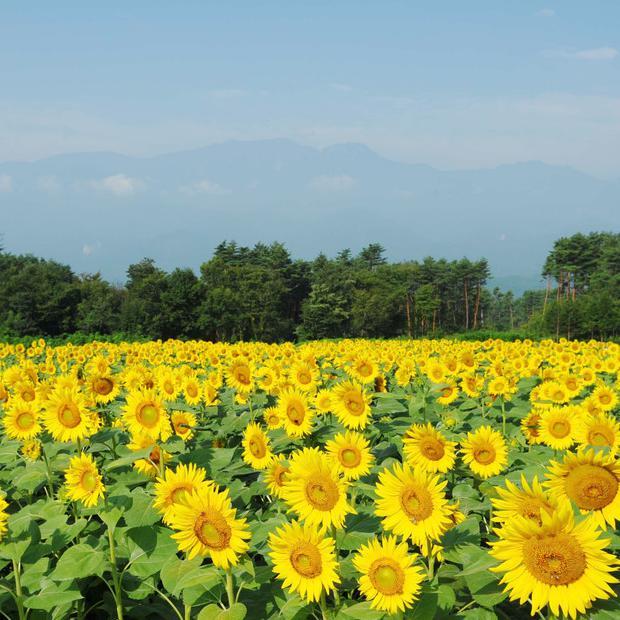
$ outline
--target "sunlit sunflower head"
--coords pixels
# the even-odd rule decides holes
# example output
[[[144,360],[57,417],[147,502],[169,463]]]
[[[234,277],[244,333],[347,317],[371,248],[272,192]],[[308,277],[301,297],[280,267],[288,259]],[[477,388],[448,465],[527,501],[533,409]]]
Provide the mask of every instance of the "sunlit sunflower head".
[[[403,448],[406,459],[413,467],[420,467],[430,472],[438,472],[445,473],[453,468],[455,460],[455,443],[447,440],[444,436],[429,423],[425,424],[415,424],[407,430],[403,439]]]
[[[528,414],[521,420],[521,430],[529,445],[533,445],[541,443],[539,428],[539,424],[542,411],[536,408],[532,408]]]
[[[316,530],[313,526],[294,521],[281,527],[270,534],[268,544],[270,550],[269,555],[273,563],[273,570],[278,579],[283,580],[283,587],[293,592],[297,592],[304,600],[311,602],[318,601],[323,592],[327,593],[336,588],[340,581],[337,570],[338,566],[335,550],[335,541]]]
[[[197,423],[196,417],[193,413],[185,411],[173,411],[171,415],[171,423],[175,434],[185,440],[189,440],[193,437],[194,433],[193,429]]]
[[[20,452],[25,459],[30,461],[34,461],[38,460],[41,454],[41,442],[36,439],[30,439],[23,442],[20,448]]]
[[[540,524],[542,523],[541,511],[551,514],[557,507],[557,501],[548,495],[544,490],[536,476],[530,485],[522,473],[520,487],[508,480],[505,481],[505,487],[494,487],[498,497],[492,498],[493,508],[493,519],[501,523],[509,522],[514,516],[519,516],[533,520]]]
[[[562,450],[570,448],[574,442],[574,434],[577,421],[572,407],[552,407],[541,412],[539,423],[539,436],[541,442],[555,450]]]
[[[551,381],[544,383],[541,392],[541,397],[545,400],[551,401],[553,403],[558,405],[567,403],[570,399],[570,394],[567,388],[562,383],[555,381]]]
[[[95,506],[104,495],[105,489],[102,478],[94,461],[91,455],[82,453],[79,455],[71,458],[69,466],[64,472],[66,492],[66,496],[73,501],[80,501],[87,507]]]
[[[169,525],[171,523],[176,507],[184,501],[184,499],[203,486],[208,486],[214,484],[210,481],[207,481],[205,470],[196,466],[195,464],[179,464],[174,471],[167,468],[164,473],[164,478],[158,477],[155,486],[155,497],[153,505],[155,509],[163,515],[163,522]]]
[[[288,480],[290,469],[288,463],[284,460],[276,457],[271,462],[265,472],[265,476],[264,480],[271,494],[279,498],[283,498],[283,490],[284,486]]]
[[[362,545],[353,558],[353,565],[361,574],[359,581],[359,589],[362,595],[370,602],[371,608],[393,614],[404,611],[412,606],[419,596],[421,585],[424,579],[423,572],[416,563],[418,555],[409,553],[407,542],[398,543],[397,538],[389,535],[383,537],[380,542],[375,536],[369,543]]]
[[[155,477],[159,472],[161,467],[170,460],[170,455],[165,451],[160,449],[153,437],[145,433],[140,433],[131,436],[131,440],[126,447],[135,452],[149,449],[150,451],[146,457],[134,461],[133,465],[136,470],[150,477]]]
[[[347,502],[347,484],[339,475],[335,469],[331,459],[317,448],[305,448],[292,454],[290,462],[290,469],[287,480],[282,490],[282,496],[289,505],[291,511],[296,513],[301,520],[313,526],[325,528],[332,526],[339,528],[343,526],[346,515],[355,511]]]
[[[289,381],[299,390],[303,392],[314,392],[320,377],[319,370],[315,365],[303,361],[295,364],[291,367],[289,374]]]
[[[60,389],[56,388],[45,403],[42,417],[45,426],[55,440],[63,442],[82,440],[91,434],[91,421],[84,397],[75,389]]]
[[[614,409],[618,403],[618,396],[615,389],[601,383],[593,392],[591,398],[598,406],[603,411],[610,411]]]
[[[277,406],[283,421],[284,428],[288,436],[292,438],[301,437],[307,435],[311,432],[314,412],[309,406],[307,398],[304,393],[293,389],[287,389],[280,393]]]
[[[263,412],[263,419],[266,425],[270,430],[274,430],[279,428],[283,426],[283,418],[281,417],[281,413],[278,407],[267,407]]]
[[[242,441],[244,461],[256,469],[260,470],[267,468],[274,456],[271,450],[269,438],[257,423],[250,423],[245,429]]]
[[[617,453],[620,448],[620,423],[611,415],[607,413],[603,413],[596,415],[587,414],[581,417],[578,421],[575,431],[575,438],[578,444],[583,447],[604,448],[608,449],[613,454]]]
[[[201,403],[203,396],[203,389],[199,380],[194,376],[189,376],[184,379],[182,386],[182,391],[185,401],[188,405],[195,406]]]
[[[171,522],[171,527],[178,531],[171,537],[176,540],[179,550],[187,554],[189,560],[197,556],[210,557],[215,566],[226,569],[237,564],[239,556],[249,549],[248,541],[251,536],[245,519],[236,519],[236,509],[233,508],[227,491],[219,491],[213,486],[203,485],[185,498],[175,509]]]
[[[331,391],[327,389],[322,389],[317,392],[314,400],[314,404],[317,412],[322,414],[327,413],[331,411],[332,403],[332,398]]]
[[[167,401],[171,401],[176,400],[181,388],[177,373],[174,368],[166,367],[161,367],[156,374],[156,382],[158,390],[162,398]]]
[[[161,399],[157,393],[153,390],[135,390],[127,394],[125,406],[123,408],[123,419],[127,428],[132,435],[143,433],[149,435],[155,439],[161,436],[165,440],[170,434],[170,424]]]
[[[491,543],[490,555],[501,563],[491,571],[503,574],[501,581],[511,600],[519,600],[520,605],[530,601],[533,616],[547,604],[553,616],[559,617],[560,613],[573,619],[587,610],[596,599],[606,599],[615,594],[609,585],[618,581],[610,574],[618,568],[618,561],[613,555],[603,550],[608,541],[601,539],[601,533],[592,519],[585,519],[575,524],[572,511],[565,507],[550,514],[541,510],[541,524],[534,520],[516,516],[497,530],[499,540]]]
[[[241,357],[235,359],[225,371],[227,384],[238,392],[247,394],[254,388],[254,375],[250,364],[245,358]]]
[[[35,401],[37,397],[37,393],[36,386],[32,381],[28,380],[24,380],[17,383],[13,388],[13,393],[15,397],[26,402],[31,402]]]
[[[6,437],[13,439],[25,440],[35,438],[41,431],[41,426],[39,420],[39,408],[34,401],[24,401],[18,398],[12,398],[10,404],[5,409],[3,420]]]
[[[491,396],[496,397],[501,397],[505,398],[509,397],[512,391],[510,383],[505,376],[497,376],[492,378],[489,382],[487,387],[487,391]]]
[[[332,390],[332,410],[344,426],[353,430],[366,428],[371,411],[370,406],[370,396],[361,385],[355,383],[350,381],[345,381],[335,386]]]
[[[91,394],[96,402],[102,404],[106,404],[112,402],[118,395],[120,391],[120,382],[116,380],[114,376],[111,374],[100,375],[100,374],[91,375],[88,380],[88,385]]]
[[[377,516],[382,517],[382,525],[384,529],[411,540],[419,546],[425,544],[427,539],[438,540],[450,525],[450,509],[443,490],[448,483],[440,481],[439,477],[421,469],[413,469],[407,464],[396,463],[391,470],[385,469],[379,475],[379,479],[376,489],[377,498],[375,512]]]
[[[573,502],[581,512],[590,514],[601,528],[605,529],[608,524],[613,527],[620,518],[620,464],[615,457],[592,449],[582,449],[576,453],[567,452],[561,462],[551,461],[545,485],[549,490],[551,496],[559,500],[567,499]]]
[[[471,398],[475,398],[479,397],[482,388],[484,384],[484,379],[472,372],[465,374],[461,377],[460,388],[465,394]]]
[[[376,362],[367,355],[362,355],[357,357],[353,360],[351,365],[347,370],[348,374],[356,381],[363,384],[370,384],[374,382],[375,377],[379,371],[379,368]]]
[[[369,443],[362,434],[351,431],[335,435],[333,439],[327,442],[325,448],[327,453],[332,457],[333,461],[346,480],[356,480],[368,474],[374,459],[370,449]]]
[[[256,373],[257,377],[256,382],[258,387],[262,390],[269,394],[273,394],[276,388],[277,384],[277,375],[274,369],[266,366],[261,368]]]
[[[484,479],[497,475],[507,466],[507,450],[505,442],[503,438],[499,432],[494,430],[489,426],[483,426],[469,433],[461,445],[461,452],[463,460],[476,475]]]
[[[432,360],[434,361],[430,361],[426,367],[425,371],[428,378],[432,383],[439,384],[444,383],[446,375],[447,370],[443,364],[436,360]]]
[[[0,496],[0,542],[3,538],[8,529],[7,523],[9,515],[6,511],[8,504],[5,499],[4,496]]]
[[[456,382],[450,381],[450,382],[438,387],[437,398],[437,403],[444,406],[447,406],[454,402],[459,396],[459,389]]]

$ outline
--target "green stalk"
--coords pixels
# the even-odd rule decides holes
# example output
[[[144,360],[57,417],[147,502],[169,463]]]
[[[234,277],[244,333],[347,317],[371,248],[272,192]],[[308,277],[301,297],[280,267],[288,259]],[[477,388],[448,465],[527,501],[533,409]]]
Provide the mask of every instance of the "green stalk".
[[[123,620],[122,594],[122,590],[119,576],[117,566],[113,530],[109,527],[107,527],[107,531],[109,544],[109,552],[114,589],[114,593],[117,615],[117,620]]]
[[[13,567],[15,586],[16,596],[15,598],[17,606],[19,620],[26,620],[26,613],[23,604],[23,593],[21,584],[20,569],[20,563],[13,559]]]
[[[226,577],[226,589],[229,605],[231,609],[235,602],[234,591],[233,577],[231,568],[230,567],[225,571]]]
[[[45,447],[42,447],[42,450],[41,450],[46,469],[47,480],[50,497],[50,499],[54,499],[53,477],[51,468],[50,463],[45,450]]]
[[[506,435],[506,421],[505,406],[504,399],[502,396],[501,400],[502,418],[502,433],[505,439]]]
[[[328,620],[329,616],[328,614],[328,610],[326,600],[325,590],[323,589],[320,596],[319,602],[321,613],[322,620]]]

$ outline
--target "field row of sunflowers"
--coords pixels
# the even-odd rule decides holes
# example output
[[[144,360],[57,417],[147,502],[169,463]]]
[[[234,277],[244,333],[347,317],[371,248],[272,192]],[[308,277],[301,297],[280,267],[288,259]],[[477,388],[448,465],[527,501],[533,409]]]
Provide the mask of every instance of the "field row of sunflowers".
[[[586,617],[609,620],[620,617],[617,580],[620,508],[620,427],[618,413],[620,345],[598,342],[345,341],[274,345],[168,341],[50,347],[41,339],[28,346],[0,344],[0,616],[11,619],[158,618],[240,620],[250,618],[377,620],[383,617],[465,619]]]

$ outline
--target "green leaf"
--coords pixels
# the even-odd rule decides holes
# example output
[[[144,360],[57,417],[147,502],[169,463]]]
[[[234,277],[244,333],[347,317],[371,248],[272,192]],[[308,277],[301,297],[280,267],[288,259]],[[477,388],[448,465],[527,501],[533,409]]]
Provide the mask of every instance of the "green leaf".
[[[435,617],[438,606],[438,592],[427,587],[423,588],[422,593],[419,599],[415,604],[411,611],[407,614],[407,618],[413,620],[430,620]]]
[[[167,528],[159,527],[144,526],[127,530],[128,543],[130,552],[129,567],[129,572],[137,577],[148,577],[158,572],[164,563],[177,552],[177,545],[171,537],[172,531]]]
[[[197,616],[197,620],[244,620],[247,614],[247,607],[242,603],[235,603],[228,609],[224,610],[214,603],[203,608]]]
[[[107,472],[123,467],[131,465],[137,460],[147,458],[150,454],[153,448],[145,448],[145,449],[133,452],[119,458],[104,465],[103,470]]]
[[[447,612],[451,611],[456,601],[456,595],[454,589],[448,585],[443,584],[438,586],[438,605],[442,610]]]
[[[176,597],[184,590],[196,586],[201,586],[207,591],[217,584],[221,582],[222,575],[216,567],[210,566],[201,566],[202,558],[197,558],[193,560],[182,560],[174,556],[161,568],[160,577],[165,589]]]
[[[94,549],[90,546],[86,544],[78,544],[69,548],[59,559],[51,577],[54,581],[68,581],[93,575],[102,575],[106,568],[106,558],[103,551]]]
[[[125,512],[124,517],[126,525],[131,528],[136,527],[152,525],[160,521],[160,517],[153,507],[153,498],[149,495],[141,488],[137,488],[131,493],[132,503],[131,507]]]
[[[384,617],[384,613],[371,609],[369,601],[359,602],[348,607],[343,608],[336,616],[337,620],[344,620],[348,619],[359,620],[379,620]]]
[[[49,584],[46,588],[37,594],[27,597],[24,601],[24,607],[31,609],[42,610],[50,613],[53,609],[73,602],[82,599],[83,597],[79,589],[75,585],[70,589],[61,589],[57,586]]]

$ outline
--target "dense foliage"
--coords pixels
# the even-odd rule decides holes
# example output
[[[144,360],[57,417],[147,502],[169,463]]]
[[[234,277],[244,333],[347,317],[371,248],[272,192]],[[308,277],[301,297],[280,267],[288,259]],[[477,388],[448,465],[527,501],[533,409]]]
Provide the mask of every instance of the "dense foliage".
[[[234,344],[182,341],[52,346],[39,339],[26,346],[0,344],[0,615],[21,620],[168,618],[207,620],[280,619],[379,620],[386,618],[485,620],[526,617],[612,619],[620,614],[617,583],[620,509],[619,345],[600,342],[396,340],[318,341],[300,345]]]
[[[258,244],[252,248],[225,242],[219,245],[211,258],[201,266],[199,277],[190,269],[176,269],[167,273],[148,258],[129,266],[125,286],[112,286],[98,275],[77,275],[67,266],[33,257],[0,253],[0,332],[6,336],[54,336],[74,333],[108,335],[117,333],[151,339],[200,338],[215,341],[257,340],[275,342],[296,339],[359,337],[435,336],[482,329],[513,330],[524,328],[533,336],[612,338],[620,333],[620,234],[596,233],[558,240],[542,269],[547,279],[547,290],[529,291],[518,299],[511,293],[485,287],[490,274],[486,260],[425,260],[387,263],[382,246],[372,243],[355,256],[347,249],[331,259],[322,254],[310,261],[294,259],[282,244]]]

